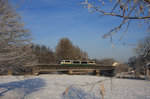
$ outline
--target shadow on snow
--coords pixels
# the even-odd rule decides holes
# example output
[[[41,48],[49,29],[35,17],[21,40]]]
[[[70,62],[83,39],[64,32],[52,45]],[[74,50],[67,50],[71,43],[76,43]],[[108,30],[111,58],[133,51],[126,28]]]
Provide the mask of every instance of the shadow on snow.
[[[95,95],[93,94],[90,93],[92,92],[86,92],[81,89],[79,89],[75,87],[71,86],[70,88],[69,86],[69,89],[67,93],[66,94],[64,93],[63,92],[62,99],[100,99],[100,97],[95,97]]]
[[[21,99],[25,98],[25,96],[30,94],[31,93],[39,90],[46,85],[45,81],[43,79],[37,78],[32,78],[34,79],[29,79],[20,81],[16,81],[2,84],[0,84],[0,97],[4,95],[6,93],[10,91],[12,91],[17,90],[21,96]],[[1,91],[2,88],[3,91]]]

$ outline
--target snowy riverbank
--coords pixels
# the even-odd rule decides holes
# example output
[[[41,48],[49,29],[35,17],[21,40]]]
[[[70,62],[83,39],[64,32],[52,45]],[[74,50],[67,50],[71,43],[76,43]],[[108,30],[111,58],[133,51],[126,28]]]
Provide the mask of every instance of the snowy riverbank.
[[[98,84],[95,85],[92,91],[89,90],[92,88],[92,85],[87,86],[83,87],[81,86],[77,86],[75,85],[87,84],[95,82],[106,79],[110,78],[93,76],[83,75],[41,75],[39,76],[29,76],[25,77],[21,76],[17,77],[13,76],[6,76],[0,77],[0,99],[100,99],[100,85]],[[103,83],[105,88],[105,98],[103,99],[150,99],[150,81],[142,80],[123,79],[119,79],[115,78],[114,80],[113,78],[113,91],[111,91],[111,82],[110,80],[106,81]],[[71,85],[68,90],[66,94],[63,94],[69,85]]]

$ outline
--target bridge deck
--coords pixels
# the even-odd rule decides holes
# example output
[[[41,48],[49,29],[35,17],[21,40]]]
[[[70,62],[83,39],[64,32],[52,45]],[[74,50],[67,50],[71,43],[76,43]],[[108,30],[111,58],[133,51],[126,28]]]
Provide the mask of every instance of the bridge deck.
[[[54,64],[56,65],[50,64],[38,64],[36,68],[39,70],[49,70],[49,71],[53,70],[51,71],[55,70],[59,71],[60,70],[82,70],[80,69],[87,70],[114,70],[115,67],[113,66],[108,66],[94,65],[70,65],[72,66],[68,65],[64,65]]]

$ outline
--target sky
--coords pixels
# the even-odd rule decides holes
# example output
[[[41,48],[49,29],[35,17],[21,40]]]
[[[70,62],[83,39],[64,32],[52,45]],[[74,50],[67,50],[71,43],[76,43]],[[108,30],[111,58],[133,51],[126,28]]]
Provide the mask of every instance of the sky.
[[[116,34],[115,34],[113,38],[114,48],[111,47],[111,43],[109,38],[105,39],[102,38],[103,35],[107,33],[121,22],[120,18],[111,17],[105,16],[107,17],[98,17],[98,14],[94,13],[89,13],[87,8],[85,8],[80,4],[85,1],[83,0],[25,0],[25,2],[17,9],[19,14],[24,18],[22,20],[25,24],[25,28],[29,29],[32,34],[33,40],[34,43],[37,44],[49,46],[55,52],[55,48],[61,38],[68,38],[72,41],[73,45],[80,47],[82,50],[87,52],[90,58],[95,58],[99,59],[106,58],[113,58],[117,60],[118,61],[126,62],[127,61],[129,57],[134,56],[135,54],[133,50],[136,46],[126,46],[121,43],[123,42],[133,44],[135,44],[141,39],[150,34],[147,32],[147,28],[145,28],[145,25],[140,26],[135,22],[132,23],[128,29],[127,33],[121,41],[118,40],[123,32],[123,30],[120,31]],[[106,8],[108,7],[107,5]]]

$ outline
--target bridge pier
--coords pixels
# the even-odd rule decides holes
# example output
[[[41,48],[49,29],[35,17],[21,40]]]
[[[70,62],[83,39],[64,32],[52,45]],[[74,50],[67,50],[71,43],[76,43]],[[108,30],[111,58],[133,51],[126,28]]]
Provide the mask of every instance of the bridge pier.
[[[100,70],[93,70],[93,75],[100,76]]]
[[[12,70],[9,69],[7,72],[8,75],[12,75]]]
[[[68,70],[68,73],[66,74],[70,75],[73,74],[73,70]]]
[[[37,68],[33,68],[32,71],[33,75],[39,75],[38,70]]]

